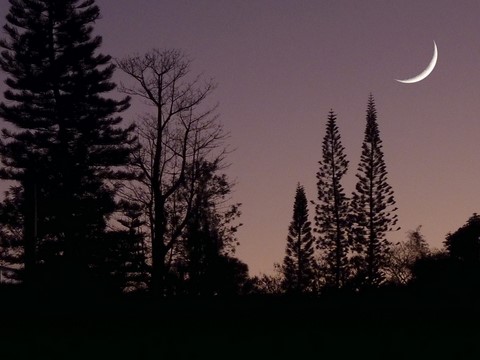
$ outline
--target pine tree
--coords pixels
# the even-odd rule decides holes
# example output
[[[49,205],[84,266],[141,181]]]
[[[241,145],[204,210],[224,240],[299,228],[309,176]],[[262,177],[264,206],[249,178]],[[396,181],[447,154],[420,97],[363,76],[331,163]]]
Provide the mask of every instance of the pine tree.
[[[351,201],[351,208],[354,225],[352,229],[355,255],[353,259],[356,270],[356,276],[359,286],[374,287],[382,283],[385,277],[383,269],[388,259],[390,244],[385,236],[388,231],[393,231],[397,221],[395,202],[393,191],[387,180],[387,173],[377,120],[377,115],[373,95],[369,96],[367,111],[365,135],[362,147],[362,152],[357,175],[358,180]]]
[[[312,291],[315,264],[314,257],[314,238],[311,231],[311,224],[308,220],[308,204],[304,188],[298,183],[295,197],[293,213],[293,218],[290,224],[286,248],[286,254],[283,261],[282,271],[284,276],[284,287],[286,292],[292,294],[298,294]]]
[[[114,70],[110,56],[95,53],[101,44],[101,37],[92,35],[92,25],[101,15],[93,0],[10,0],[10,8],[5,26],[6,36],[0,43],[3,50],[0,57],[0,67],[7,75],[5,97],[7,101],[0,103],[0,117],[9,125],[2,130],[3,137],[0,147],[0,157],[4,166],[0,174],[0,178],[18,181],[22,188],[23,237],[26,280],[33,274],[37,263],[61,257],[70,274],[87,271],[96,242],[106,230],[106,220],[115,209],[114,190],[104,181],[128,176],[118,168],[127,164],[130,154],[132,126],[126,129],[118,127],[122,119],[117,115],[129,106],[129,97],[116,101],[104,95],[116,87],[110,80]]]
[[[112,290],[134,291],[143,290],[147,288],[149,280],[148,274],[147,253],[147,247],[144,230],[146,224],[142,207],[140,204],[124,200],[119,201],[119,215],[114,219],[122,226],[116,227],[116,231],[110,231],[99,244],[100,249],[94,253],[98,258],[96,272],[100,275],[106,276],[110,283],[116,283]]]
[[[326,278],[327,286],[332,286],[338,289],[343,286],[348,276],[348,239],[347,235],[348,219],[348,201],[341,183],[342,177],[346,174],[348,167],[348,162],[344,153],[345,150],[341,142],[341,137],[336,122],[336,114],[330,109],[326,126],[326,132],[323,140],[322,151],[322,159],[319,163],[320,167],[316,175],[317,179],[318,201],[315,205],[315,231],[319,233],[317,244],[324,256],[327,268]]]

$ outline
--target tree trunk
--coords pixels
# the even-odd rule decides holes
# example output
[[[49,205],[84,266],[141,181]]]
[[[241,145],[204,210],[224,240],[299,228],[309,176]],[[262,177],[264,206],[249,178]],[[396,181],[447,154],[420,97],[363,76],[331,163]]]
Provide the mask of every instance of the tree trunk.
[[[164,296],[166,288],[166,279],[167,271],[165,262],[165,258],[167,254],[167,248],[164,242],[165,232],[165,216],[164,201],[158,191],[154,191],[155,201],[154,214],[154,222],[155,220],[154,232],[152,238],[152,263],[151,284],[151,288],[155,296]]]

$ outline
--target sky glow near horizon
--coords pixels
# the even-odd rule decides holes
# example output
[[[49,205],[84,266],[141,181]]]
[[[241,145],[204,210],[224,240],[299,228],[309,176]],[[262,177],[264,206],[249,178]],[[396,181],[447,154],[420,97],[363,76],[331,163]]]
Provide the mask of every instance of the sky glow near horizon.
[[[231,134],[230,145],[237,150],[228,156],[230,178],[237,181],[232,201],[243,203],[237,256],[248,264],[251,274],[273,273],[273,263],[280,263],[284,255],[288,226],[292,216],[296,183],[302,183],[310,200],[316,199],[316,176],[328,112],[332,108],[337,115],[337,121],[350,165],[343,182],[347,195],[353,191],[363,138],[368,94],[373,93],[377,108],[379,125],[390,183],[395,193],[401,230],[388,236],[394,242],[404,240],[408,231],[422,224],[422,232],[432,247],[441,247],[446,234],[462,226],[473,213],[480,209],[480,2],[436,0],[418,1],[317,1],[269,0],[248,1],[234,0],[167,0],[160,2],[156,0],[97,0],[103,17],[95,23],[95,33],[103,37],[101,52],[120,58],[136,52],[143,53],[153,48],[180,48],[192,58],[192,73],[214,78],[219,85],[210,100],[212,104],[219,102],[220,120]],[[438,44],[439,56],[435,69],[427,78],[415,84],[401,84],[394,80],[421,70],[431,60],[433,39]],[[135,120],[150,108],[136,100],[123,117],[128,122]],[[9,3],[3,1],[0,5],[0,19],[4,25]],[[117,71],[114,81],[126,79]],[[313,223],[313,205],[309,216]]]

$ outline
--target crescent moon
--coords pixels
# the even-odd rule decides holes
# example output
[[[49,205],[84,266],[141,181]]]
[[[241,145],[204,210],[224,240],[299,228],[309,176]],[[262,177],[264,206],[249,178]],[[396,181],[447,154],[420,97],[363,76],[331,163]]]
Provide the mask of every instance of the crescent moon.
[[[432,58],[429,64],[425,69],[425,70],[418,75],[414,77],[404,80],[400,80],[396,79],[396,81],[403,83],[409,83],[407,84],[419,82],[424,79],[432,72],[436,65],[438,54],[437,47],[435,41],[433,41],[434,45],[434,53]]]

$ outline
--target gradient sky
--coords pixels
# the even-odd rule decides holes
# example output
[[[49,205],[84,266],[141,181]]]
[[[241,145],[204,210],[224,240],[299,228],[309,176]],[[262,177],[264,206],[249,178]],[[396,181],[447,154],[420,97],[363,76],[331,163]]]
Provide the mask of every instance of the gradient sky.
[[[395,191],[401,230],[388,236],[394,242],[406,239],[406,232],[422,224],[422,232],[432,247],[441,247],[446,234],[463,225],[472,213],[480,211],[480,1],[429,0],[376,1],[212,0],[97,0],[103,17],[96,25],[96,33],[103,36],[102,52],[117,57],[146,52],[152,48],[181,48],[193,59],[192,71],[215,79],[219,86],[211,98],[212,103],[219,102],[220,119],[231,134],[230,144],[237,150],[228,157],[232,164],[227,173],[237,181],[233,200],[242,203],[242,227],[239,233],[238,257],[249,265],[251,274],[272,273],[274,262],[281,262],[284,254],[288,226],[291,219],[296,183],[304,184],[309,199],[316,199],[316,174],[327,114],[331,107],[338,115],[338,124],[351,166],[343,184],[349,194],[353,190],[364,132],[366,106],[369,93],[373,93],[377,104],[378,118],[390,183]],[[422,72],[433,55],[433,39],[438,44],[438,64],[430,76],[417,84],[401,84],[393,80],[408,78]],[[125,120],[132,121],[144,110],[139,103],[125,115]],[[5,0],[0,2],[0,18],[4,21],[8,6]]]

